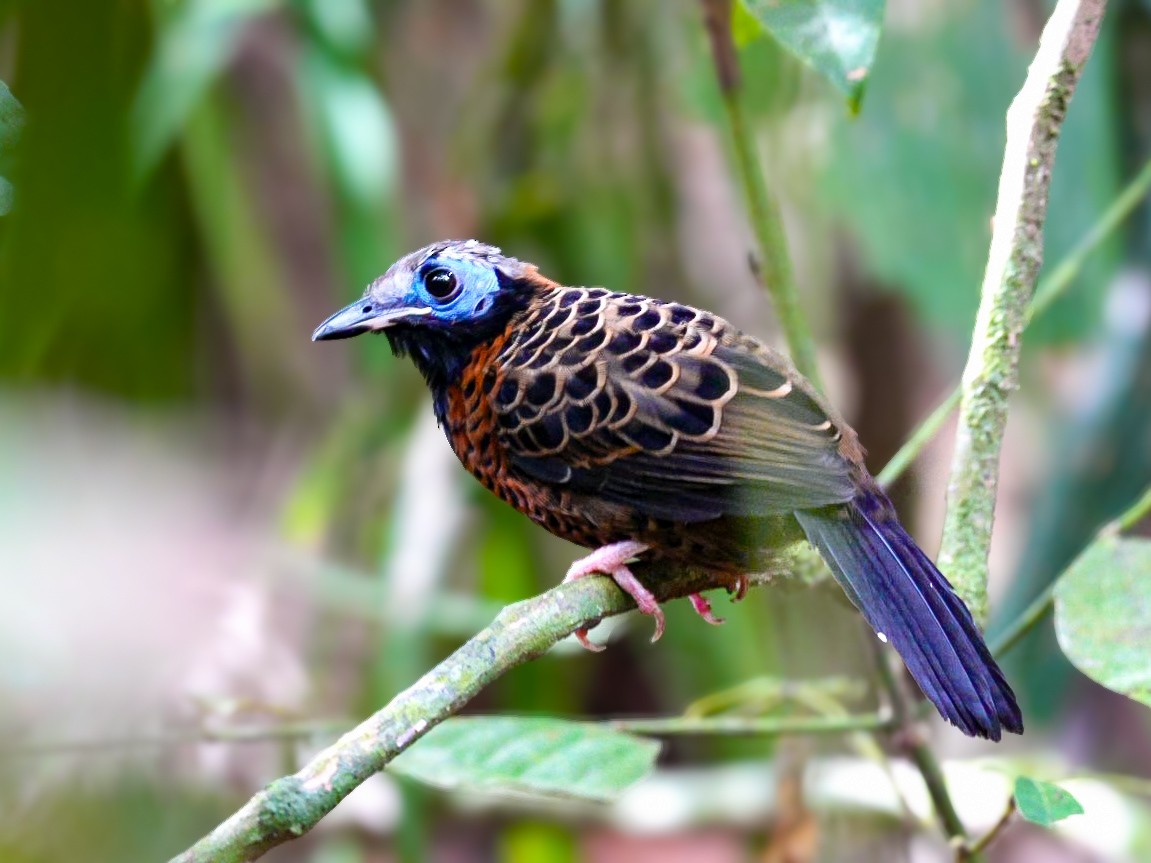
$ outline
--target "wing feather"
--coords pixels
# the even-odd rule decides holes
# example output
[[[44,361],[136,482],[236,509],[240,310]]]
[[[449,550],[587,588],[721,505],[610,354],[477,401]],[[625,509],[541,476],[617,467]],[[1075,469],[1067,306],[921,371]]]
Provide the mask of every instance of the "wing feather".
[[[514,467],[536,481],[600,496],[653,518],[693,522],[724,516],[769,516],[851,500],[853,495],[852,464],[841,452],[840,439],[851,432],[781,356],[711,314],[685,306],[591,288],[557,288],[541,300],[497,359],[502,383],[490,393],[500,436]]]

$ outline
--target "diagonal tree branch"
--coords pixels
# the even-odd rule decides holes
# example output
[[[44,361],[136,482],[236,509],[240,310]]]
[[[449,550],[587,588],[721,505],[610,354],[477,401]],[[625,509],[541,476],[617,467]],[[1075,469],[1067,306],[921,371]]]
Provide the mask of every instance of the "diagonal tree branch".
[[[514,667],[539,656],[585,623],[634,609],[634,602],[606,577],[585,578],[505,608],[491,624],[376,713],[320,753],[295,774],[274,781],[194,846],[173,859],[172,863],[235,863],[257,859],[272,848],[305,834],[352,791],[436,725],[457,712],[489,684]],[[717,586],[712,574],[692,573],[662,574],[637,564],[635,570],[661,602]],[[752,578],[756,582],[790,570],[790,558],[781,555],[777,571]]]
[[[1048,201],[1048,192],[1058,139],[1069,103],[1097,36],[1106,0],[1059,0],[1041,36],[1040,45],[1023,86],[1007,112],[1007,137],[994,222],[994,229],[971,349],[963,377],[958,435],[948,487],[948,505],[939,563],[981,624],[987,617],[987,564],[998,479],[998,465],[1010,394],[1017,388],[1017,373],[1022,334],[1042,261],[1044,223]]]

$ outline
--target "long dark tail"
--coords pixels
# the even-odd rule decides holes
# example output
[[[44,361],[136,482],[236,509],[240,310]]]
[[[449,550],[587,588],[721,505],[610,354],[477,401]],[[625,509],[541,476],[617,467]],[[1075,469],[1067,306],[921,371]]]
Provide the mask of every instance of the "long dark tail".
[[[1013,693],[987,647],[971,613],[942,574],[901,526],[888,499],[877,489],[862,490],[850,504],[795,513],[808,538],[827,561],[835,577],[871,626],[896,648],[914,679],[943,716],[968,735],[1000,740],[1003,729],[1019,734],[1023,731],[1022,717]]]

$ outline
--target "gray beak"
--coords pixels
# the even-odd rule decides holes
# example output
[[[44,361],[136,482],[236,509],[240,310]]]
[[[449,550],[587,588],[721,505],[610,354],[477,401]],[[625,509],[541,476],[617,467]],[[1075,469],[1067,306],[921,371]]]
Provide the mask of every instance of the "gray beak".
[[[407,307],[383,307],[368,296],[351,304],[332,315],[317,327],[312,336],[313,341],[333,340],[349,338],[366,332],[384,329],[393,322],[399,319],[428,313],[431,309],[414,309]]]

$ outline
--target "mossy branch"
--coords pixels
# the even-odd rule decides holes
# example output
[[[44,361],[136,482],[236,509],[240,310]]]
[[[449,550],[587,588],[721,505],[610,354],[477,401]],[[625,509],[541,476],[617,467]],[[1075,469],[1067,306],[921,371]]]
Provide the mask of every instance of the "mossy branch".
[[[987,618],[987,566],[998,481],[998,466],[1010,395],[1017,387],[1017,374],[1022,335],[1042,261],[1044,223],[1047,209],[1049,186],[1058,140],[1068,106],[1097,36],[1106,0],[1060,0],[1044,29],[1037,52],[1023,86],[1007,112],[1007,136],[994,221],[993,235],[970,352],[963,376],[958,433],[948,486],[948,504],[939,563],[981,624]]]
[[[504,608],[495,621],[380,710],[317,755],[297,773],[276,780],[252,797],[244,806],[188,850],[173,859],[172,863],[233,863],[257,859],[266,852],[309,831],[348,794],[439,723],[459,711],[486,686],[511,669],[542,654],[584,624],[634,609],[634,602],[605,577],[593,577],[558,586],[548,592]],[[634,569],[661,602],[715,587],[714,575],[699,573],[660,573],[658,577],[644,577],[645,567],[638,564]],[[790,571],[790,558],[781,555],[778,567]],[[752,580],[772,577],[765,573]]]

